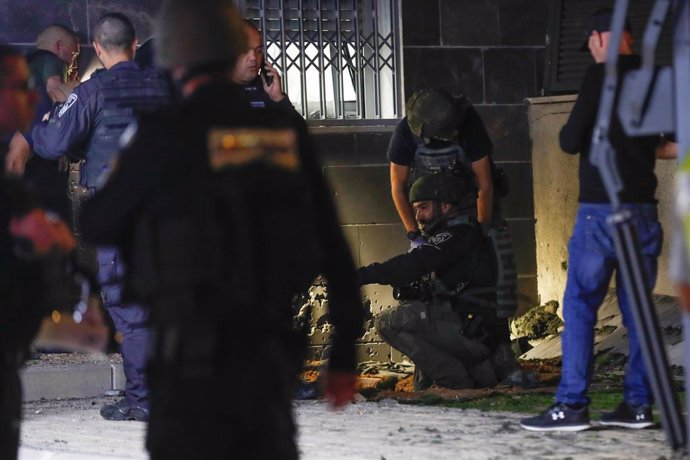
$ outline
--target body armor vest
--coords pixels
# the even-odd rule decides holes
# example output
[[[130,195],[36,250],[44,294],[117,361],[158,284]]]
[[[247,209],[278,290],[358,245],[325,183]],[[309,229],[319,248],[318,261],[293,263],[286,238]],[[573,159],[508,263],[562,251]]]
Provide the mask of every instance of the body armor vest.
[[[410,175],[410,185],[416,180],[427,175],[443,171],[447,171],[462,178],[464,184],[467,184],[464,202],[473,207],[475,206],[477,197],[478,190],[471,164],[462,147],[457,144],[452,144],[447,147],[441,148],[431,148],[425,145],[422,139],[415,137],[416,147],[413,168]]]
[[[484,287],[471,287],[471,280],[462,280],[452,287],[438,279],[433,284],[434,294],[443,298],[449,298],[458,300],[461,307],[465,303],[485,309],[494,310],[497,318],[507,318],[515,314],[517,310],[517,270],[515,262],[515,254],[508,228],[504,226],[500,228],[494,227],[490,229],[486,238],[493,257],[496,270],[496,286]],[[468,225],[467,216],[460,216],[453,220],[453,225]]]
[[[136,114],[154,110],[169,102],[170,92],[168,84],[157,69],[140,70],[130,69],[105,73],[99,81],[98,106],[100,110],[100,115],[89,143],[87,150],[86,161],[82,166],[80,184],[89,187],[99,187],[98,180],[108,169],[112,157],[119,149],[119,140],[123,132],[128,125],[136,120]]]

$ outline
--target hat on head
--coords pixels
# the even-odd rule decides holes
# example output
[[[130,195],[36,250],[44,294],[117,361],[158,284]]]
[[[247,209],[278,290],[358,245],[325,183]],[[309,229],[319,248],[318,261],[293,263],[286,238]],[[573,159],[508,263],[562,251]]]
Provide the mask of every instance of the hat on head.
[[[601,8],[591,15],[585,23],[584,34],[584,41],[579,51],[589,51],[589,45],[588,43],[590,35],[595,31],[601,33],[610,31],[613,17],[613,10],[610,8]],[[626,19],[624,26],[624,30],[630,33],[631,31],[631,27],[629,21]]]

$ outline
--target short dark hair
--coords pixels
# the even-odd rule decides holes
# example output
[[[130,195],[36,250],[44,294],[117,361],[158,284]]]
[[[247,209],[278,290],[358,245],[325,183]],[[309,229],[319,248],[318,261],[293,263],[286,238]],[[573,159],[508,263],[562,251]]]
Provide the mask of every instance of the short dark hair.
[[[257,26],[251,19],[245,18],[244,21],[246,26],[248,26],[255,30],[256,32],[261,33],[258,27]]]
[[[14,47],[4,44],[0,44],[0,86],[2,86],[7,75],[11,74],[10,70],[12,65],[10,62],[10,58],[17,58],[24,59],[24,57],[20,50]]]
[[[123,13],[109,13],[102,16],[96,23],[93,29],[93,40],[106,50],[110,50],[115,49],[124,50],[130,47],[136,38],[134,27],[129,19]]]

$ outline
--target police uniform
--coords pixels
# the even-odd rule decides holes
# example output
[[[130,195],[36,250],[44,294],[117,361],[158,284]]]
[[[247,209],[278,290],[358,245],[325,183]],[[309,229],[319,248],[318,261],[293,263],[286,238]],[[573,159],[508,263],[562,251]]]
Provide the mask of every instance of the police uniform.
[[[149,111],[166,104],[170,98],[170,86],[157,69],[142,69],[133,61],[123,61],[106,70],[97,71],[89,80],[79,85],[63,104],[56,107],[48,123],[36,126],[32,130],[34,150],[44,158],[55,159],[70,153],[73,158],[84,159],[80,172],[80,184],[90,194],[99,188],[110,167],[111,161],[119,148],[119,140],[128,125],[134,121],[137,113]],[[102,286],[103,303],[108,309],[117,330],[122,335],[121,350],[126,381],[126,400],[130,405],[146,410],[148,406],[148,391],[144,372],[149,334],[147,327],[148,312],[143,306],[123,303],[121,292],[121,281],[124,275],[124,268],[120,256],[114,248],[101,247],[97,248],[98,278]]]
[[[34,154],[27,160],[24,178],[30,183],[35,194],[42,206],[58,214],[67,222],[72,222],[71,208],[67,193],[68,181],[68,171],[60,171],[58,160],[46,159]],[[40,95],[33,124],[40,124],[43,115],[51,110],[52,102],[46,90],[46,82],[49,77],[54,76],[63,77],[66,65],[58,56],[48,50],[37,50],[26,55],[32,77]],[[27,141],[32,142],[31,135],[27,133]]]
[[[415,364],[427,377],[440,386],[457,389],[479,386],[493,386],[507,375],[493,367],[490,358],[500,345],[509,342],[507,319],[498,318],[492,306],[495,302],[497,274],[491,247],[473,216],[462,215],[449,220],[447,224],[428,237],[426,244],[382,263],[376,263],[358,269],[360,284],[382,284],[401,287],[417,281],[432,273],[434,278],[429,298],[404,301],[400,306],[383,311],[377,318],[375,323],[379,334],[389,344],[411,358]]]
[[[152,389],[152,406],[147,443],[153,459],[297,458],[291,409],[295,375],[302,365],[302,343],[292,327],[291,301],[296,293],[308,287],[317,272],[328,277],[330,318],[336,329],[330,353],[330,369],[352,372],[355,368],[354,341],[361,333],[363,315],[354,268],[321,172],[306,134],[306,126],[269,107],[262,111],[252,110],[240,87],[218,82],[200,87],[179,106],[142,119],[130,146],[123,151],[116,169],[106,185],[83,207],[82,224],[85,238],[100,244],[112,244],[125,249],[129,269],[127,285],[135,296],[151,304],[155,331],[154,354],[149,375]],[[245,135],[260,145],[275,134],[265,132],[255,136],[255,127],[277,131],[288,138],[296,132],[298,142],[296,151],[287,140],[282,153],[270,153],[258,160],[250,150],[224,155]],[[209,155],[220,148],[220,167]],[[250,131],[235,132],[243,126]]]
[[[243,89],[247,98],[249,101],[252,108],[261,109],[272,106],[276,106],[296,112],[288,97],[286,96],[278,102],[272,100],[263,87],[263,82],[260,75],[258,75],[249,83],[244,85],[240,85]]]

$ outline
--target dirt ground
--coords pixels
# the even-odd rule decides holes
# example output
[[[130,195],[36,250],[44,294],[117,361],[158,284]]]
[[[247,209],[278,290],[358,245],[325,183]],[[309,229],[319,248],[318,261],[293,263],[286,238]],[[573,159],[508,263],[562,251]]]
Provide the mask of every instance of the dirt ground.
[[[302,458],[307,460],[370,459],[374,460],[441,459],[501,459],[505,458],[536,459],[661,459],[682,458],[667,447],[664,433],[660,428],[637,431],[597,428],[581,433],[532,433],[520,429],[519,420],[529,414],[446,407],[442,405],[427,405],[428,401],[469,401],[500,395],[548,394],[554,392],[560,373],[559,360],[522,362],[524,368],[535,376],[529,388],[507,386],[489,389],[451,390],[433,387],[423,392],[414,392],[408,368],[366,368],[360,380],[360,393],[354,402],[342,411],[332,411],[323,400],[295,401],[294,411],[299,430],[298,443]],[[148,459],[144,444],[146,424],[139,422],[109,422],[100,417],[98,411],[103,404],[115,401],[112,397],[25,402],[20,460],[105,460]],[[620,388],[620,368],[615,364],[608,372],[598,372],[595,387]],[[317,381],[319,363],[309,363],[302,377],[307,381]],[[59,365],[70,361],[69,357],[54,356],[49,358],[39,358],[37,365]],[[525,411],[535,412],[546,407],[525,407]],[[591,414],[594,421],[600,414]]]
[[[416,406],[401,404],[389,397],[376,402],[356,402],[337,412],[330,409],[324,401],[301,401],[294,404],[295,417],[299,428],[298,444],[303,460],[369,460],[500,459],[509,458],[532,459],[671,459],[674,454],[666,447],[664,432],[659,429],[632,431],[597,428],[579,433],[532,433],[521,430],[518,425],[523,414],[456,409],[433,406]],[[100,419],[98,408],[109,398],[35,402],[25,404],[20,460],[95,460],[148,459],[143,444],[146,425],[140,422],[110,422]]]

